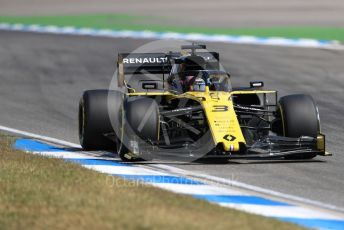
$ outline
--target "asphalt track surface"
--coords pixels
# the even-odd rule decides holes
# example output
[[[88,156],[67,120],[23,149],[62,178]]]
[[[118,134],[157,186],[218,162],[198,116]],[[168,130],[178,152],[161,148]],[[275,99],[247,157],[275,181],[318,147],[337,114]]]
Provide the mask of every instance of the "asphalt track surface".
[[[264,46],[218,44],[208,44],[208,49],[221,52],[222,63],[232,75],[233,85],[248,85],[249,80],[264,80],[267,88],[279,90],[281,95],[304,92],[312,95],[318,103],[321,116],[323,132],[327,135],[327,147],[334,157],[318,157],[313,161],[297,162],[237,161],[227,164],[165,163],[176,167],[229,179],[233,179],[250,184],[334,205],[343,208],[344,204],[343,194],[344,188],[344,155],[343,151],[344,111],[343,101],[344,97],[344,51],[303,48],[272,47]],[[85,89],[108,88],[115,68],[116,54],[120,52],[129,52],[150,41],[130,39],[117,39],[47,35],[28,33],[0,31],[0,125],[6,126],[66,140],[78,144],[77,129],[77,112],[79,97]]]

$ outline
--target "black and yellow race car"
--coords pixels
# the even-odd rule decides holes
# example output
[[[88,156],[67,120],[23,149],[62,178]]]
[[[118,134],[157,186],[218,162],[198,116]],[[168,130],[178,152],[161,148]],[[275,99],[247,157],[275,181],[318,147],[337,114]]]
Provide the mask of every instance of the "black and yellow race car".
[[[161,157],[185,158],[194,160],[208,158],[233,159],[237,158],[300,159],[310,159],[318,155],[331,155],[325,151],[325,137],[320,131],[320,122],[318,109],[311,96],[302,94],[285,96],[278,99],[277,90],[263,90],[263,82],[251,82],[248,87],[232,88],[229,74],[221,68],[219,54],[207,51],[205,45],[192,45],[182,46],[181,52],[155,53],[124,53],[118,55],[117,69],[112,87],[106,90],[89,90],[84,92],[79,104],[79,132],[80,142],[84,150],[100,150],[109,149],[118,153],[122,160],[128,161]]]

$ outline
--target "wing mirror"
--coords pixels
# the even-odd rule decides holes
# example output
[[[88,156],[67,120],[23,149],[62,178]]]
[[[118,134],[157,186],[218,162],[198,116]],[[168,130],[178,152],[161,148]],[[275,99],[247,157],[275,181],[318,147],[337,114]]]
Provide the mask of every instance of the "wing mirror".
[[[264,82],[260,81],[253,81],[251,82],[250,83],[250,88],[260,88],[264,87]]]

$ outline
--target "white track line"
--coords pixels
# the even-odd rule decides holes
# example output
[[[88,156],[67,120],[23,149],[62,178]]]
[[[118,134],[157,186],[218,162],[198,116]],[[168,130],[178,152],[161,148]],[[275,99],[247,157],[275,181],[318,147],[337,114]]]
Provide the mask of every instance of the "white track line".
[[[204,185],[183,184],[179,184],[155,183],[156,184],[151,183],[150,184],[156,187],[170,191],[172,191],[176,193],[188,195],[248,195],[244,193],[237,190],[224,188],[211,185],[204,184]]]
[[[142,167],[122,166],[101,165],[100,165],[87,165],[87,164],[82,166],[102,173],[115,175],[152,175],[167,176],[168,174],[148,169],[146,169]]]
[[[334,205],[326,204],[321,202],[308,199],[275,191],[252,185],[233,180],[226,179],[209,175],[196,173],[189,171],[166,165],[160,164],[154,164],[152,167],[162,170],[167,173],[171,173],[181,175],[188,177],[193,177],[215,182],[221,184],[227,185],[244,189],[250,191],[266,194],[267,195],[305,204],[316,206],[322,208],[343,212],[344,212],[343,208]],[[1,130],[33,138],[57,144],[66,146],[71,147],[81,148],[81,146],[73,143],[58,139],[20,130],[0,125],[0,130]]]
[[[270,217],[283,218],[292,218],[313,219],[317,219],[317,218],[321,219],[336,220],[341,219],[330,214],[320,213],[322,212],[315,211],[301,207],[293,206],[267,206],[261,205],[241,204],[219,203],[218,204],[225,207],[233,208],[238,210],[242,210],[251,213]]]
[[[48,151],[25,151],[27,152],[38,155],[49,157],[51,157],[63,159],[86,159],[84,158],[91,159],[98,159],[100,158],[92,156],[85,154],[72,152],[66,151],[60,151],[56,152]]]
[[[0,130],[6,131],[12,133],[21,134],[19,135],[27,136],[33,138],[42,140],[65,146],[76,148],[80,148],[82,147],[78,144],[77,144],[63,140],[46,136],[20,130],[0,125]]]

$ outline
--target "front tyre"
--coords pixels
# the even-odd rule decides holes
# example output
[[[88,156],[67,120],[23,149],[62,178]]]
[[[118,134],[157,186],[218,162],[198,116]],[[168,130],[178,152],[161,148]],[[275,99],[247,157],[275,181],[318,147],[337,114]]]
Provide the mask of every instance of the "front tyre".
[[[295,95],[290,95],[282,97],[279,102],[278,106],[277,115],[280,117],[282,125],[281,126],[281,133],[283,136],[290,137],[298,138],[302,136],[307,136],[311,137],[316,138],[320,130],[320,123],[318,109],[312,97],[308,95],[299,94]],[[306,153],[296,156],[288,157],[288,159],[309,159],[313,158],[318,154],[314,153]]]
[[[117,137],[114,126],[118,124],[118,113],[123,101],[123,95],[121,92],[105,90],[89,90],[84,92],[79,104],[79,138],[82,148],[86,150],[116,150],[116,141]]]
[[[126,100],[123,105],[121,113],[122,125],[120,133],[120,139],[117,150],[120,157],[123,161],[134,161],[143,160],[137,155],[140,155],[140,143],[145,142],[151,144],[157,142],[159,138],[160,121],[159,116],[159,107],[157,103],[154,99],[146,97],[131,97]]]

